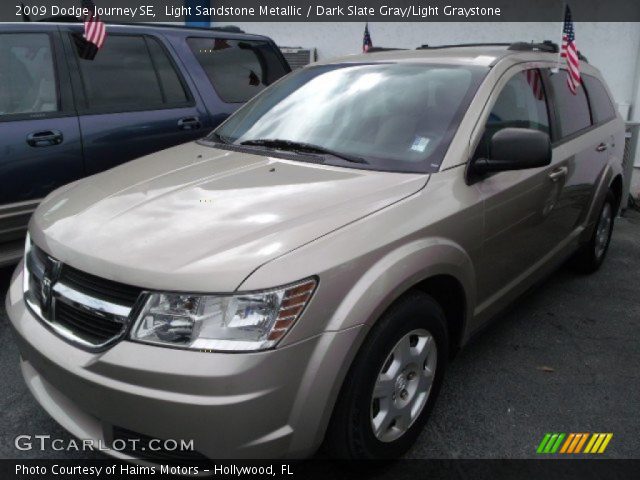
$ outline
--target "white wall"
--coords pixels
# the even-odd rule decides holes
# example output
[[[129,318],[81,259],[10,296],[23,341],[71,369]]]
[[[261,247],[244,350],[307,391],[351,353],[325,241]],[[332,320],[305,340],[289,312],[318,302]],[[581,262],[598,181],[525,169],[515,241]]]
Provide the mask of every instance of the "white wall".
[[[498,23],[457,23],[450,22],[430,23],[426,22],[402,23],[369,23],[370,32],[374,46],[413,48],[426,43],[434,45],[455,43],[484,42],[540,41],[546,39],[559,42],[562,23],[539,22],[535,23],[506,22]],[[640,23],[576,23],[576,41],[579,48],[591,63],[602,71],[617,102],[631,104],[635,101],[640,101],[640,93],[636,89],[636,78],[640,69]],[[320,59],[360,52],[363,38],[364,22],[353,23],[335,22],[310,23],[300,22],[247,22],[234,24],[248,32],[264,34],[273,38],[279,46],[317,47]],[[640,116],[640,108],[635,108],[636,113]]]

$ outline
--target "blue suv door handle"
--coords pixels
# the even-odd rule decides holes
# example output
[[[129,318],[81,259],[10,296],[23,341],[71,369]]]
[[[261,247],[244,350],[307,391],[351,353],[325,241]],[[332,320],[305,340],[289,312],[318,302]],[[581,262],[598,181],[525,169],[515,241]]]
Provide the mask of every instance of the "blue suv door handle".
[[[63,135],[61,131],[55,130],[47,130],[45,131],[40,131],[31,133],[27,135],[26,140],[29,145],[33,147],[42,147],[58,145],[63,142]]]
[[[179,128],[185,130],[195,130],[201,128],[201,123],[198,117],[194,116],[190,117],[186,117],[179,120],[178,123]]]

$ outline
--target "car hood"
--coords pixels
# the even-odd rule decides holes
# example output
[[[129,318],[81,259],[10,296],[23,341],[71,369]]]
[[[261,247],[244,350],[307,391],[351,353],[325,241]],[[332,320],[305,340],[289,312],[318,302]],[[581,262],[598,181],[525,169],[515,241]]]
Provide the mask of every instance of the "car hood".
[[[59,189],[44,200],[34,215],[30,229],[33,241],[52,256],[81,270],[114,280],[152,289],[217,292],[232,291],[259,266],[300,246],[415,193],[425,185],[428,175],[380,172],[307,163],[213,148],[195,143],[189,143],[142,158]]]

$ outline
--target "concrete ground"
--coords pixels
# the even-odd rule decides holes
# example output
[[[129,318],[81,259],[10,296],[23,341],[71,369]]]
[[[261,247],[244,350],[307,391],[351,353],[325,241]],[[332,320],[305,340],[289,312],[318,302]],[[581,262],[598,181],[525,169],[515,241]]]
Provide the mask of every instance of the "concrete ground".
[[[578,276],[563,268],[522,300],[465,349],[451,365],[432,417],[409,458],[516,458],[535,457],[535,449],[546,432],[612,432],[614,436],[603,457],[640,458],[640,307],[640,213],[629,212],[628,216],[618,220],[608,258],[600,272],[590,276]],[[17,451],[13,445],[15,436],[46,434],[67,440],[72,438],[46,414],[33,399],[22,381],[18,366],[18,352],[12,339],[2,300],[0,310],[0,458],[69,458],[65,452]],[[4,299],[10,271],[0,271],[0,295]],[[84,458],[99,458],[98,454],[84,454]]]

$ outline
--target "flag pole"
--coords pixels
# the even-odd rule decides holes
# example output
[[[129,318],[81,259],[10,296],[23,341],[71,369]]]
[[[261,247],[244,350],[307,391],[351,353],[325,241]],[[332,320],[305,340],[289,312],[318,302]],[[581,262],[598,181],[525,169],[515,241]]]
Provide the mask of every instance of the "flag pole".
[[[558,46],[558,52],[557,63],[555,67],[551,69],[552,73],[559,73],[561,64],[562,45],[564,33],[564,17],[566,12],[566,8],[567,2],[563,0],[562,5],[562,14],[561,31],[560,42]]]

